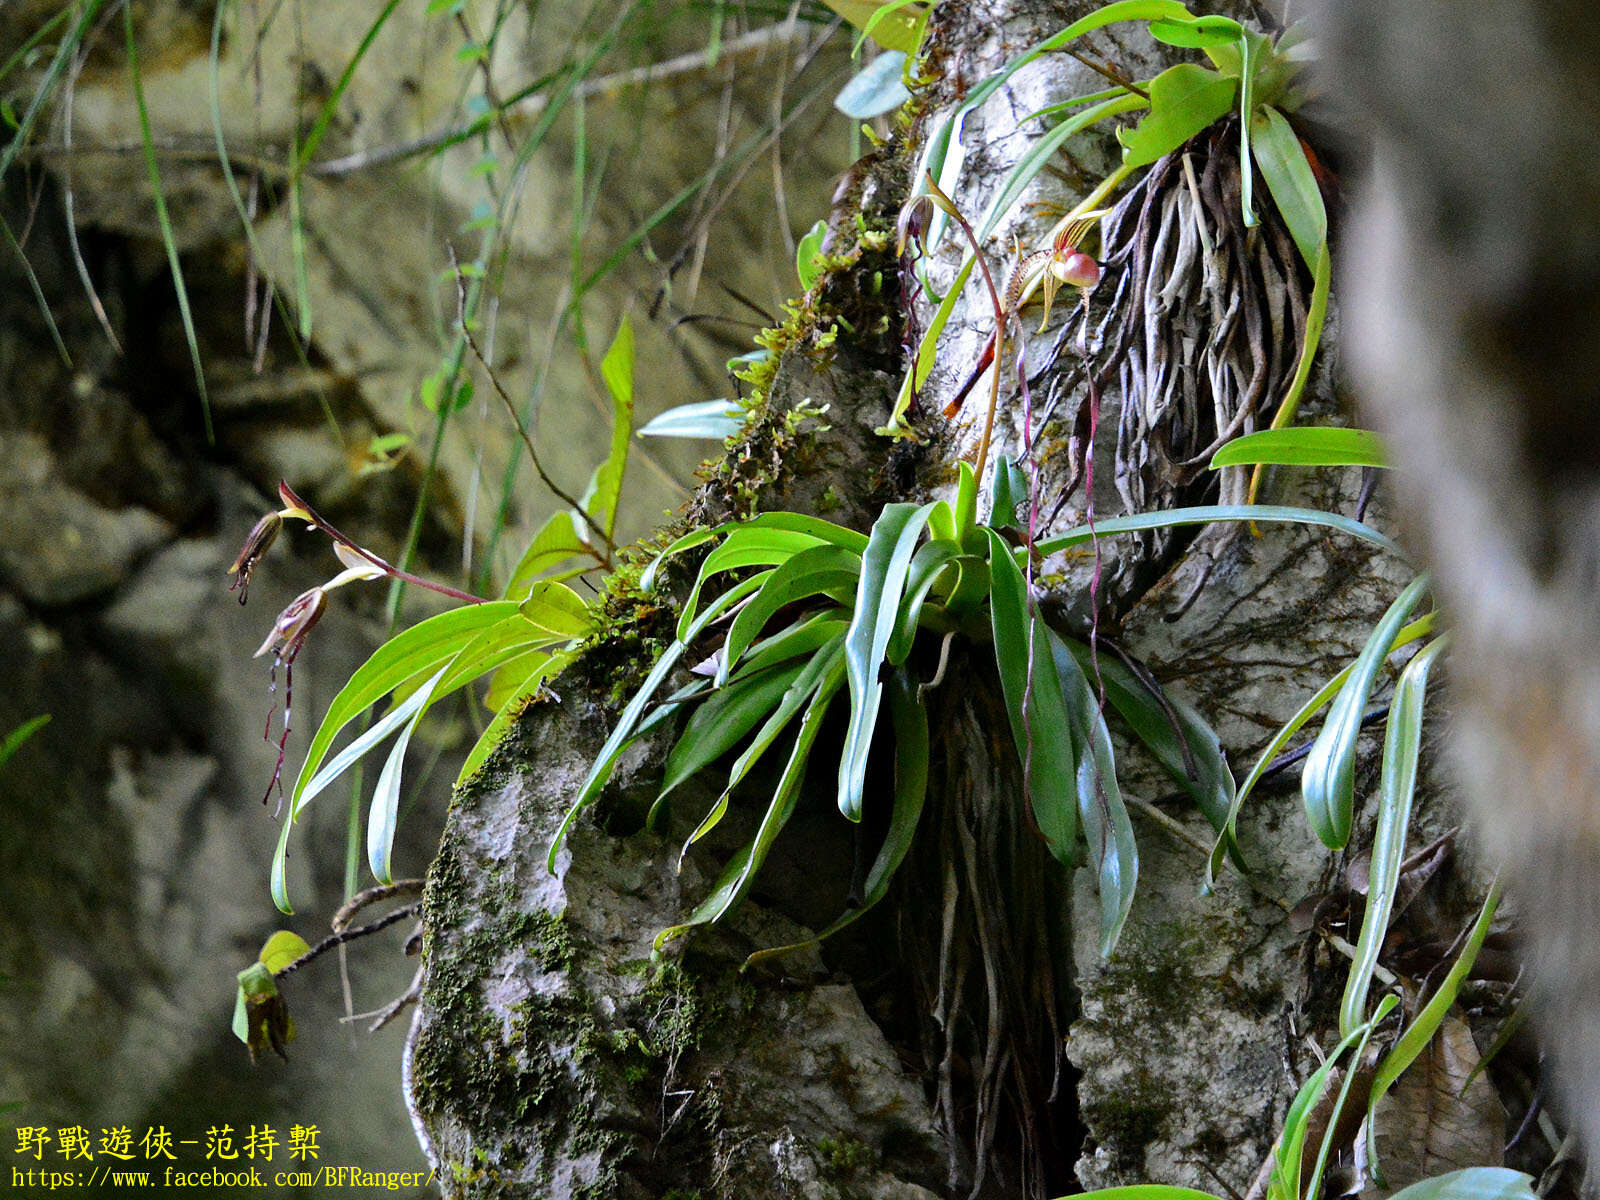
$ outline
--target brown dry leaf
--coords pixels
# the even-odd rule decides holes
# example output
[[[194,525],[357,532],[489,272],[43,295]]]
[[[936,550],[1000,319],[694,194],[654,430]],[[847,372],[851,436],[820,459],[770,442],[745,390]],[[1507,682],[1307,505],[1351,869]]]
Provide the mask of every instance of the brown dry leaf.
[[[1429,1046],[1380,1103],[1377,1114],[1378,1159],[1388,1192],[1394,1191],[1428,1177],[1463,1168],[1501,1165],[1506,1133],[1506,1116],[1497,1094],[1484,1073],[1477,1076],[1462,1094],[1463,1086],[1480,1059],[1466,1022],[1448,1016]]]

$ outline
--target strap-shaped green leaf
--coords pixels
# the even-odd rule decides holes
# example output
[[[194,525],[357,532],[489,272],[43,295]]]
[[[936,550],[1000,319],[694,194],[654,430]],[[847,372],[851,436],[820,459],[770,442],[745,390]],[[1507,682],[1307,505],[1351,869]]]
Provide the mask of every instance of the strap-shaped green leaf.
[[[454,786],[458,788],[470,779],[498,746],[531,698],[536,695],[544,681],[555,676],[569,664],[573,656],[571,650],[555,654],[532,654],[505,664],[500,673],[512,672],[502,694],[490,693],[499,703],[490,702],[496,713],[472,747],[459,772]]]
[[[369,866],[377,882],[386,885],[392,883],[392,848],[397,823],[403,762],[412,735],[427,709],[435,691],[453,668],[453,664],[439,671],[418,693],[420,701],[415,712],[401,729],[380,772],[369,809],[368,834]]]
[[[288,914],[293,912],[288,893],[286,876],[289,838],[296,820],[307,804],[346,770],[402,724],[409,726],[432,697],[433,687],[429,683],[398,705],[334,756],[302,786],[297,785],[283,820],[270,872],[270,885],[274,902],[281,911]],[[450,667],[447,661],[434,678],[435,683]]]
[[[660,793],[663,797],[727,752],[776,707],[804,668],[804,663],[791,663],[772,668],[718,690],[695,708],[667,759]]]
[[[1325,684],[1275,733],[1262,750],[1251,770],[1240,785],[1229,808],[1222,832],[1214,844],[1207,867],[1204,890],[1209,893],[1220,870],[1229,839],[1235,836],[1236,820],[1245,800],[1273,761],[1285,748],[1291,738],[1340,692],[1353,669],[1354,663],[1348,665]],[[1431,613],[1403,627],[1390,648],[1390,652],[1431,633],[1435,623],[1435,614]]]
[[[588,554],[588,547],[576,535],[570,513],[559,512],[549,517],[534,537],[513,571],[504,593],[506,599],[519,599],[526,595],[530,585],[539,575],[573,558]]]
[[[1357,743],[1365,708],[1396,636],[1429,587],[1426,574],[1408,585],[1379,621],[1352,668],[1350,677],[1331,705],[1327,718],[1305,761],[1302,772],[1302,795],[1312,830],[1329,849],[1342,849],[1349,839],[1354,812],[1354,777]]]
[[[1198,49],[1237,44],[1243,30],[1238,22],[1225,16],[1209,15],[1186,20],[1167,18],[1151,21],[1147,29],[1155,41],[1184,48]]]
[[[1216,732],[1190,704],[1164,690],[1153,680],[1141,677],[1114,656],[1103,651],[1098,656],[1099,679],[1103,682],[1107,701],[1177,785],[1189,795],[1214,829],[1224,834],[1237,789]],[[1088,646],[1065,638],[1066,646],[1086,675],[1094,671]]]
[[[1219,1200],[1217,1196],[1197,1190],[1170,1185],[1142,1184],[1098,1189],[1059,1199],[1062,1200],[1131,1200]]]
[[[1112,745],[1096,692],[1063,638],[1045,627],[1072,734],[1081,748],[1076,780],[1079,816],[1092,867],[1096,870],[1101,911],[1100,950],[1102,958],[1110,958],[1132,905],[1138,878],[1138,858],[1135,837],[1117,779]]]
[[[1300,1088],[1291,1104],[1273,1154],[1273,1168],[1268,1190],[1268,1200],[1309,1200],[1320,1193],[1320,1183],[1328,1143],[1338,1127],[1338,1119],[1351,1082],[1359,1072],[1346,1071],[1340,1095],[1326,1121],[1318,1121],[1317,1129],[1326,1128],[1327,1135],[1312,1175],[1302,1188],[1303,1159],[1313,1114],[1318,1112],[1332,1075],[1348,1051],[1354,1049],[1351,1060],[1358,1061],[1374,1027],[1392,1011],[1398,1001],[1393,995],[1384,997],[1371,1021],[1341,1040]]]
[[[1254,505],[1217,505],[1179,508],[1095,521],[1093,529],[1084,525],[1036,543],[1035,550],[1043,556],[1092,542],[1096,537],[1106,537],[1154,529],[1228,521],[1299,524],[1327,528],[1350,535],[1402,558],[1404,554],[1392,540],[1368,526],[1338,514],[1318,510],[1284,506]]]
[[[856,921],[884,898],[895,874],[909,850],[927,797],[930,739],[927,711],[917,698],[918,684],[909,671],[901,667],[892,674],[886,688],[895,740],[895,769],[893,807],[889,827],[864,881],[860,905],[846,912],[811,939],[750,954],[745,966],[818,943]]]
[[[637,431],[638,437],[723,440],[740,432],[747,413],[737,402],[724,398],[681,405],[667,410],[656,416]]]
[[[732,766],[725,790],[725,795],[741,782],[787,724],[841,669],[846,635],[842,629],[808,660],[749,744]]]
[[[1485,898],[1479,913],[1454,963],[1427,1003],[1380,1062],[1372,1083],[1368,1104],[1369,1115],[1396,1081],[1417,1059],[1432,1040],[1453,1004],[1487,937],[1500,899],[1500,888],[1497,880]]]
[[[820,649],[800,668],[776,705],[771,707],[765,721],[732,766],[727,782],[708,815],[686,841],[684,851],[711,831],[725,814],[733,791],[776,740],[795,715],[810,704],[822,686],[840,670],[843,652],[843,632],[842,628],[832,641]],[[664,787],[662,796],[652,807],[647,823],[653,827],[658,819],[659,807],[667,795]]]
[[[1348,1033],[1363,1021],[1369,988],[1387,932],[1405,851],[1421,749],[1422,720],[1429,669],[1450,640],[1446,635],[1420,649],[1401,674],[1391,703],[1383,757],[1378,812],[1370,858],[1369,880],[1363,922],[1340,1007],[1340,1033]]]
[[[729,676],[730,682],[782,661],[801,656],[809,657],[814,651],[843,633],[849,627],[850,611],[842,607],[833,607],[807,616],[787,628],[756,643],[746,653],[744,661]]]
[[[669,941],[697,926],[716,921],[729,912],[743,897],[770,850],[771,846],[793,812],[810,755],[832,698],[843,682],[844,669],[841,661],[814,695],[799,728],[789,759],[775,789],[772,799],[754,837],[730,861],[712,891],[683,923],[664,929],[655,937],[654,948],[658,951]]]
[[[996,658],[1016,749],[1024,768],[1024,783],[1036,821],[1056,859],[1068,867],[1076,864],[1077,810],[1077,769],[1083,750],[1072,731],[1044,623],[1028,611],[1024,579],[1012,556],[1010,545],[993,530],[985,530],[991,544],[991,620]]]
[[[1459,1170],[1419,1181],[1393,1194],[1388,1200],[1537,1200],[1539,1194],[1530,1175],[1505,1167],[1476,1167]]]
[[[1385,446],[1376,433],[1367,430],[1320,426],[1265,430],[1233,439],[1216,452],[1210,463],[1211,470],[1232,466],[1263,464],[1313,466],[1357,466],[1384,468],[1391,465]]]
[[[818,595],[824,595],[848,604],[858,587],[862,566],[862,557],[841,547],[823,544],[799,552],[777,567],[763,586],[736,616],[729,630],[717,676],[718,687],[725,682],[732,667],[736,665],[760,632],[780,610],[797,601]]]
[[[624,709],[552,840],[547,859],[547,867],[553,874],[557,871],[558,854],[567,831],[580,812],[592,802],[609,779],[615,763],[631,740],[649,724],[643,720],[650,701],[684,654],[688,643],[712,621],[762,585],[768,573],[763,572],[741,582],[711,603],[684,631],[686,636],[675,641],[668,647]]]
[[[634,395],[635,340],[630,319],[624,316],[614,340],[602,359],[600,371],[613,400],[613,427],[607,460],[596,470],[580,502],[582,509],[599,525],[609,539],[614,535],[617,518],[617,510],[631,441]],[[586,520],[575,512],[571,521],[576,536],[586,542],[592,533]]]
[[[768,528],[737,527],[727,533],[722,543],[708,554],[680,614],[677,635],[680,640],[686,640],[688,628],[697,619],[700,595],[706,583],[716,574],[753,566],[773,566],[783,563],[796,554],[824,543],[808,534],[798,532]]]
[[[311,743],[291,797],[291,811],[297,812],[306,787],[317,772],[335,737],[349,722],[389,692],[422,673],[449,661],[482,631],[517,613],[517,605],[506,600],[462,607],[428,618],[384,643],[354,673],[332,701]]]
[[[952,566],[961,555],[957,544],[947,540],[935,540],[923,544],[913,557],[899,614],[886,654],[889,665],[897,667],[902,665],[910,654],[920,622],[922,610],[930,593],[941,580],[959,576],[959,568]]]
[[[839,770],[839,809],[849,820],[860,820],[867,762],[880,708],[882,683],[879,677],[895,627],[912,558],[934,506],[898,503],[887,505],[873,527],[862,564],[852,623],[846,636],[845,657],[851,708]]]

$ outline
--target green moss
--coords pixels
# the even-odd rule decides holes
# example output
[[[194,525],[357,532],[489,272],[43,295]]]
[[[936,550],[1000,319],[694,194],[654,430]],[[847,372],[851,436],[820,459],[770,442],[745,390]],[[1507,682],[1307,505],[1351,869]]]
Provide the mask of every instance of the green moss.
[[[817,1141],[817,1150],[821,1156],[823,1169],[831,1175],[848,1175],[872,1169],[877,1163],[877,1156],[871,1147],[855,1139],[824,1136]]]
[[[1170,1101],[1170,1095],[1147,1076],[1140,1074],[1120,1083],[1115,1093],[1090,1099],[1081,1099],[1081,1117],[1096,1142],[1114,1153],[1119,1170],[1136,1171],[1143,1168],[1143,1148],[1163,1134]]]

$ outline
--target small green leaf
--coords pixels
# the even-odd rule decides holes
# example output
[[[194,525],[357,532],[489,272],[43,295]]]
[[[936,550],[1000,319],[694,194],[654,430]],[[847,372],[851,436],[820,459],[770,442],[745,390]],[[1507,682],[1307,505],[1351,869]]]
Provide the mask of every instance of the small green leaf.
[[[617,510],[631,439],[634,399],[635,340],[630,319],[624,316],[617,333],[600,366],[601,374],[613,399],[613,425],[609,452],[606,462],[597,468],[585,493],[580,500],[581,507],[609,538],[614,535],[617,518]],[[588,523],[575,514],[574,529],[581,539],[589,534]]]
[[[1210,15],[1187,19],[1162,18],[1148,24],[1149,33],[1157,41],[1178,47],[1198,49],[1236,44],[1243,31],[1238,22],[1223,16]]]
[[[1253,228],[1259,224],[1253,198],[1254,180],[1251,143],[1252,119],[1255,107],[1254,89],[1260,55],[1265,45],[1265,39],[1242,28],[1238,41],[1241,66],[1239,74],[1240,122],[1240,147],[1241,203],[1243,222],[1247,228]]]
[[[996,457],[991,487],[992,498],[990,526],[997,529],[1009,527],[1022,528],[1026,521],[1026,514],[1020,522],[1017,515],[1017,508],[1028,503],[1028,479],[1021,467],[1003,455]]]
[[[834,106],[847,117],[857,120],[867,120],[899,108],[911,95],[901,79],[907,55],[901,51],[886,51],[878,56],[850,80],[834,99]],[[809,290],[810,285],[802,271],[802,285]]]
[[[1256,464],[1315,466],[1359,466],[1381,468],[1390,466],[1389,456],[1378,434],[1366,430],[1330,427],[1299,427],[1261,431],[1233,439],[1216,452],[1210,464],[1211,469]]]
[[[897,11],[903,4],[886,5],[877,0],[822,0],[827,7],[852,25],[865,33],[870,25],[871,31],[869,36],[883,48],[909,54],[915,50],[917,41],[917,18],[915,14]],[[880,18],[879,11],[888,7],[889,14]]]
[[[0,743],[0,767],[4,766],[16,753],[25,742],[52,719],[50,714],[40,714],[25,721],[10,732]]]
[[[1124,147],[1124,167],[1136,167],[1149,164],[1180,147],[1192,137],[1226,115],[1233,107],[1238,87],[1238,80],[1190,63],[1175,66],[1161,73],[1149,84],[1150,110],[1135,129],[1118,129],[1118,136]]]
[[[964,549],[969,551],[975,548],[967,544],[977,538],[976,512],[977,502],[977,479],[971,464],[963,461],[958,464],[958,478],[956,502],[953,510],[956,530],[954,540]]]
[[[536,582],[519,606],[519,615],[537,628],[554,637],[570,640],[586,637],[595,626],[595,614],[576,591],[561,582],[542,580]]]
[[[281,930],[272,934],[264,944],[258,956],[258,962],[265,967],[271,974],[276,975],[292,962],[309,953],[310,947],[302,937],[291,931]]]
[[[1368,992],[1388,928],[1405,852],[1421,748],[1423,710],[1429,668],[1448,643],[1447,635],[1422,648],[1408,663],[1397,684],[1391,704],[1383,756],[1378,812],[1370,858],[1369,882],[1362,928],[1340,1006],[1340,1033],[1353,1031],[1363,1021]]]
[[[797,273],[803,290],[809,291],[820,275],[820,269],[816,261],[827,230],[827,222],[820,218],[798,241],[796,253],[796,263]]]
[[[846,662],[851,709],[839,771],[839,809],[851,821],[860,821],[867,762],[879,713],[882,690],[881,671],[895,627],[912,557],[935,505],[889,504],[874,524],[862,562],[852,624],[846,638]]]
[[[905,422],[913,397],[921,390],[931,373],[937,356],[937,343],[973,271],[976,260],[969,257],[963,263],[949,289],[941,300],[919,342],[913,357],[912,365],[904,377],[888,422],[874,431],[883,436],[915,439],[915,434]],[[936,213],[936,221],[943,219],[943,213]]]
[[[1286,118],[1274,108],[1268,106],[1255,113],[1251,120],[1251,151],[1276,205],[1308,267],[1315,269],[1319,257],[1326,245],[1328,225],[1325,206],[1313,172],[1298,138]]]
[[[656,437],[723,440],[740,432],[747,414],[739,404],[725,398],[676,406],[656,416],[637,431],[638,437]]]
[[[1353,818],[1356,749],[1365,708],[1395,638],[1430,585],[1426,574],[1413,581],[1383,615],[1357,659],[1347,682],[1334,700],[1320,732],[1305,760],[1302,772],[1302,794],[1312,829],[1329,849],[1342,849],[1349,839]]]

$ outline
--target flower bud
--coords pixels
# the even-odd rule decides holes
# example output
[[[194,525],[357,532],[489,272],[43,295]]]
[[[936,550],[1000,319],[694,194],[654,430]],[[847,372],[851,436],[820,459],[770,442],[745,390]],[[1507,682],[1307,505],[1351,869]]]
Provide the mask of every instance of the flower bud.
[[[1090,291],[1099,283],[1101,276],[1101,266],[1091,255],[1075,251],[1062,258],[1053,258],[1050,264],[1050,272],[1063,283]]]
[[[282,524],[282,516],[276,512],[270,512],[259,519],[247,537],[239,554],[227,573],[236,577],[229,590],[239,592],[239,603],[245,604],[252,571],[273,543]]]

